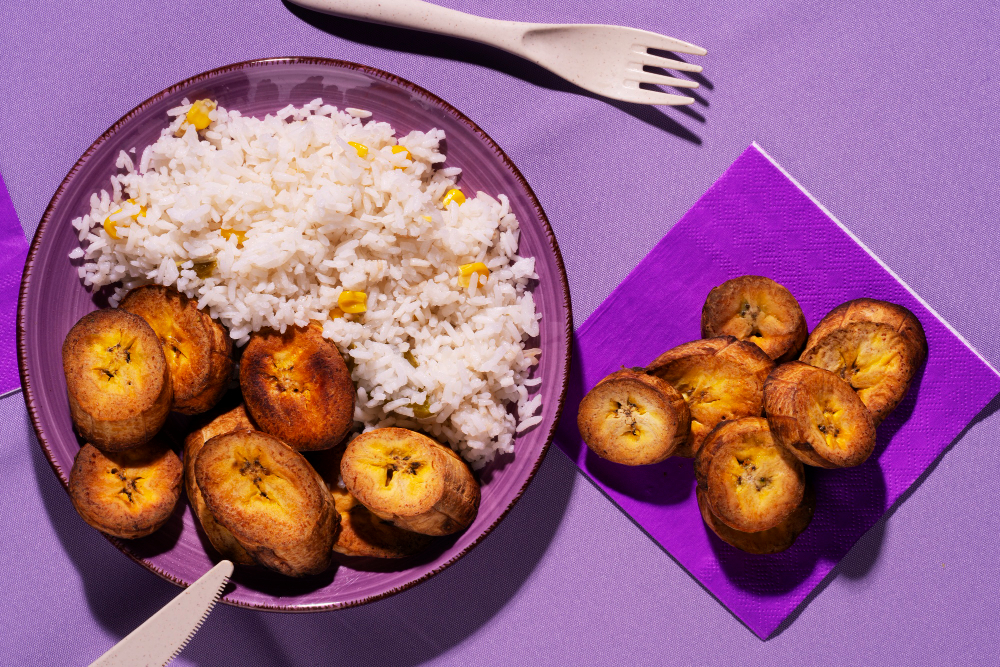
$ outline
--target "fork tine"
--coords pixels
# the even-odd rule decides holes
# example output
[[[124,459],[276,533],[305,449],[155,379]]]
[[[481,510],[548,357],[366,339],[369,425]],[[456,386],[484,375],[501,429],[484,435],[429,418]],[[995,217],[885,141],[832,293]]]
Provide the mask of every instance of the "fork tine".
[[[684,61],[670,59],[651,54],[644,50],[639,51],[633,51],[632,54],[642,65],[648,65],[672,70],[699,73],[703,71],[703,67],[699,65],[684,62]]]
[[[634,70],[629,70],[629,74],[633,75],[635,80],[641,83],[670,86],[680,88],[698,88],[700,83],[687,79],[681,79],[662,75],[642,70]]]
[[[638,88],[628,88],[624,89],[620,89],[614,94],[610,96],[620,100],[639,104],[656,105],[665,105],[676,106],[692,104],[695,100],[691,97],[672,94]]]
[[[646,48],[651,48],[655,49],[689,54],[702,56],[707,54],[707,50],[701,47],[670,37],[662,35],[656,33],[646,32]]]

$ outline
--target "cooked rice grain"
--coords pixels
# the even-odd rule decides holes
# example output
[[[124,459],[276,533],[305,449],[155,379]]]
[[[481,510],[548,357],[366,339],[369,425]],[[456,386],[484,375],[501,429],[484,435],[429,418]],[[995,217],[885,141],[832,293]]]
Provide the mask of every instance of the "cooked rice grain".
[[[110,190],[91,195],[91,213],[73,221],[82,245],[70,257],[84,260],[78,272],[86,285],[96,288],[116,283],[112,306],[130,289],[150,283],[175,286],[226,325],[239,346],[256,330],[320,323],[326,336],[348,355],[357,389],[356,419],[368,429],[392,425],[421,429],[449,444],[475,467],[482,467],[499,452],[511,452],[518,421],[523,429],[540,422],[540,395],[529,396],[530,373],[540,352],[524,345],[538,334],[538,314],[528,286],[536,277],[533,258],[518,257],[518,223],[505,196],[482,193],[442,210],[440,201],[461,170],[438,167],[446,158],[438,149],[445,133],[434,129],[397,138],[390,124],[365,119],[372,114],[358,109],[337,110],[318,99],[300,108],[289,106],[260,120],[220,107],[209,113],[212,123],[201,135],[184,121],[189,102],[168,112],[174,120],[137,160],[122,150]],[[343,289],[367,293],[367,313],[336,318],[332,315]],[[482,261],[491,271],[484,284],[459,285],[460,265]],[[111,237],[103,224],[110,216],[117,239]],[[364,157],[350,142],[368,147]],[[409,151],[391,152],[398,143]]]

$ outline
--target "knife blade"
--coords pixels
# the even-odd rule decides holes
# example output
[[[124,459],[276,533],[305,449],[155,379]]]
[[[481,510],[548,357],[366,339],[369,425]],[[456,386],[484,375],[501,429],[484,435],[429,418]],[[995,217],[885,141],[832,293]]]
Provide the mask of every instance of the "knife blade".
[[[180,653],[200,627],[220,596],[233,571],[233,563],[224,559],[94,662],[90,667],[117,667],[164,666]]]

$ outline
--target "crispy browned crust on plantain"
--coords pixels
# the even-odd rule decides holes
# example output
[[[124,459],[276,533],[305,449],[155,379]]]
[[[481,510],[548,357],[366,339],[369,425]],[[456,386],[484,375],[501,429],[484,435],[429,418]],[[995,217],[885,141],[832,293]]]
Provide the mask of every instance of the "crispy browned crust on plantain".
[[[420,552],[432,542],[432,537],[402,529],[374,515],[353,497],[342,482],[339,468],[347,445],[340,445],[332,449],[321,451],[311,456],[311,462],[326,482],[341,520],[341,530],[333,547],[334,551],[344,556],[395,559],[411,556]]]
[[[808,330],[804,316],[797,301],[788,289],[767,277],[745,275],[727,281],[711,290],[703,307],[701,320],[702,336],[708,338],[724,335],[730,335],[756,344],[771,358],[780,363],[797,357],[806,341]]]
[[[363,433],[348,443],[341,464],[341,475],[348,491],[375,515],[403,529],[427,535],[447,535],[463,530],[469,526],[477,515],[480,502],[480,488],[468,467],[452,450],[421,434],[403,428],[381,428]]]
[[[900,305],[875,299],[861,298],[843,303],[828,313],[809,335],[805,349],[809,350],[825,337],[836,330],[857,322],[871,322],[891,327],[905,341],[909,355],[908,362],[916,369],[926,360],[928,347],[925,334],[920,322],[912,312]]]
[[[126,451],[103,453],[91,444],[84,444],[75,458],[69,481],[69,492],[72,503],[82,518],[90,525],[108,534],[125,539],[135,539],[153,533],[169,519],[180,496],[183,472],[180,458],[157,438],[147,443]]]
[[[912,364],[908,344],[891,326],[873,322],[854,322],[831,332],[803,353],[800,361],[832,372],[850,384],[857,392],[862,401],[872,414],[873,421],[876,426],[898,405],[905,395],[918,368]]]
[[[185,489],[194,514],[212,545],[223,557],[243,565],[254,565],[256,562],[230,531],[216,521],[204,500],[195,478],[195,460],[206,442],[215,436],[238,431],[256,431],[242,404],[216,417],[203,426],[190,433],[185,440],[184,455],[184,471]]]
[[[876,438],[875,427],[870,412],[849,384],[833,373],[801,362],[791,362],[777,367],[768,377],[764,390],[764,407],[773,437],[805,464],[827,468],[855,467],[866,461],[874,449]]]
[[[122,301],[120,307],[144,318],[154,330],[161,342],[170,372],[173,389],[172,410],[186,414],[205,412],[217,403],[226,391],[233,370],[232,343],[224,327],[198,308],[197,303],[173,289],[158,285],[147,285],[131,290]]]
[[[248,412],[264,431],[277,437],[294,449],[301,451],[327,449],[340,443],[354,424],[355,388],[343,357],[333,343],[324,339],[318,326],[288,328],[283,335],[273,331],[264,331],[253,334],[243,353],[240,364],[240,382]]]
[[[696,460],[696,476],[699,486],[705,489],[707,499],[714,515],[731,528],[743,532],[758,532],[772,528],[785,521],[802,501],[805,482],[804,470],[801,463],[787,450],[774,442],[765,419],[758,417],[747,417],[718,424],[706,438]]]
[[[578,428],[588,447],[602,458],[625,465],[642,465],[660,462],[672,455],[679,446],[687,440],[690,426],[690,413],[684,398],[667,382],[658,377],[626,369],[605,376],[581,401],[578,413]]]
[[[120,451],[146,443],[159,431],[166,419],[170,407],[172,394],[168,368],[158,340],[154,332],[142,318],[125,311],[112,309],[95,311],[86,315],[75,324],[67,335],[62,348],[62,357],[72,421],[82,437],[103,451]]]
[[[288,576],[302,576],[320,573],[329,567],[332,557],[332,548],[339,526],[339,517],[323,480],[303,456],[264,432],[237,431],[216,436],[205,443],[195,461],[195,478],[206,504],[218,523],[227,528],[258,563]]]
[[[815,509],[815,492],[812,484],[807,483],[801,504],[780,524],[767,530],[751,533],[738,531],[728,526],[713,514],[707,499],[707,491],[699,486],[696,491],[698,505],[703,519],[708,527],[723,541],[734,547],[751,554],[762,555],[779,553],[791,547],[799,535],[809,526]]]
[[[660,355],[646,368],[647,372],[668,382],[678,391],[688,404],[691,417],[689,436],[674,453],[679,456],[694,457],[704,438],[720,421],[760,415],[762,410],[763,384],[774,363],[757,345],[728,335],[682,344]]]

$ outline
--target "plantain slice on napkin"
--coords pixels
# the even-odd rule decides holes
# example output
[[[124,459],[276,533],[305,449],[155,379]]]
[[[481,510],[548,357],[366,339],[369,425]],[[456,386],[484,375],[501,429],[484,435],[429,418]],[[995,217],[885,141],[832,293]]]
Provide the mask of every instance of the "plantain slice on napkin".
[[[908,309],[893,303],[871,299],[857,299],[842,304],[827,314],[812,332],[799,360],[835,373],[851,385],[871,412],[876,426],[896,407],[905,395],[916,372],[927,357],[927,343],[921,324]]]
[[[837,468],[857,466],[866,461],[874,449],[876,438],[874,423],[870,412],[849,384],[833,373],[801,362],[791,362],[777,367],[769,376],[764,386],[764,408],[771,431],[775,439],[805,464],[827,468]]]
[[[695,462],[695,469],[698,486],[704,489],[706,498],[713,514],[729,527],[741,532],[753,533],[776,527],[787,519],[802,502],[805,484],[804,467],[791,453],[773,440],[766,420],[759,417],[747,417],[738,420],[722,422],[707,436]]]
[[[592,451],[605,459],[626,465],[640,465],[657,463],[671,456],[687,439],[690,427],[690,412],[682,396],[667,382],[655,376],[629,369],[623,369],[604,378],[584,397],[579,407],[577,424],[582,437]]]
[[[721,336],[713,338],[694,341],[680,345],[658,356],[646,369],[648,373],[666,381],[676,389],[688,404],[691,416],[691,427],[687,438],[674,454],[694,458],[708,433],[721,421],[761,415],[764,381],[775,363],[756,345],[747,341],[741,341],[732,336]]]
[[[711,290],[703,306],[701,321],[702,337],[707,338],[723,335],[731,335],[758,345],[766,354],[779,363],[793,359],[798,355],[806,341],[808,330],[804,316],[797,301],[788,289],[769,278],[752,275],[745,275],[727,281]]]

